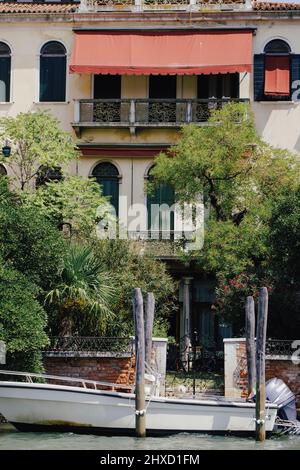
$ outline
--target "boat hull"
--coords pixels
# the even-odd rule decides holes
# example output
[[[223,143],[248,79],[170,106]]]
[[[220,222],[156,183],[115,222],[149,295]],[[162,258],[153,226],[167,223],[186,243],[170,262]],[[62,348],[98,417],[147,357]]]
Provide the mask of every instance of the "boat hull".
[[[0,413],[20,430],[53,431],[69,431],[87,433],[112,434],[116,435],[135,433],[135,398],[134,394],[94,390],[75,387],[41,384],[34,384],[10,382],[0,382]],[[214,400],[174,399],[155,397],[146,402],[146,425],[148,434],[166,434],[182,432],[239,433],[252,433],[255,429],[255,404],[222,399]],[[270,405],[267,412],[266,431],[273,431],[277,410],[276,405]]]

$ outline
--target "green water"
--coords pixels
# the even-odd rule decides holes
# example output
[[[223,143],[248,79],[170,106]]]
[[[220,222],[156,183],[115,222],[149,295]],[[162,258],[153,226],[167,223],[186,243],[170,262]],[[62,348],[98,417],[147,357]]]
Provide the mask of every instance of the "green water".
[[[90,435],[81,435],[70,433],[22,433],[7,425],[0,426],[0,450],[110,450],[218,450],[254,450],[258,449],[275,450],[300,450],[300,436],[273,437],[269,439],[263,444],[255,442],[253,438],[241,438],[230,436],[223,437],[200,434],[186,434],[184,433],[168,437],[156,438],[137,439],[133,437],[110,437]]]

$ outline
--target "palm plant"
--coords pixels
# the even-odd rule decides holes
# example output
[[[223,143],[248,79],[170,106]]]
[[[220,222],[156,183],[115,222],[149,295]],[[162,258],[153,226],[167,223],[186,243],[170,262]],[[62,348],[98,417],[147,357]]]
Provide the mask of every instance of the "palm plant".
[[[116,289],[112,286],[109,273],[104,271],[101,260],[95,256],[93,250],[89,247],[79,245],[71,244],[64,259],[64,266],[60,274],[60,282],[46,295],[46,301],[50,304],[56,305],[59,311],[59,331],[61,335],[67,335],[74,334],[74,326],[77,330],[76,333],[89,330],[87,334],[103,333],[108,322],[114,314],[110,308],[114,300]]]

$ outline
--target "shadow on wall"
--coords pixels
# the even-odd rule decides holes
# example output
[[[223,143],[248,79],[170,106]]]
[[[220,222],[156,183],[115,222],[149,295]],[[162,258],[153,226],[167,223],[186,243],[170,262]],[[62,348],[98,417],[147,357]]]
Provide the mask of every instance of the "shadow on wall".
[[[286,148],[292,151],[300,152],[300,129],[299,125],[300,119],[300,103],[292,102],[273,102],[257,102],[253,103],[253,109],[255,117],[256,128],[265,141],[275,147]]]

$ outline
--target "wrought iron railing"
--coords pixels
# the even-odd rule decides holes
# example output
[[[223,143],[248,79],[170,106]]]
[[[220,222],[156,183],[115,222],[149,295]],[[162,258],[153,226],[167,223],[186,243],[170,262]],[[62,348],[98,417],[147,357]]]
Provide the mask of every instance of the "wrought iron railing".
[[[295,351],[295,349],[293,346],[293,340],[273,340],[269,339],[266,343],[266,355],[271,356],[292,356]]]
[[[153,255],[157,257],[162,257],[177,256],[188,248],[189,243],[193,242],[194,231],[188,232],[169,230],[149,230],[145,231],[128,231],[128,238],[133,244],[136,243],[136,251]]]
[[[166,9],[171,10],[176,10],[197,11],[208,8],[217,9],[232,9],[232,4],[237,5],[241,8],[245,4],[245,0],[81,0],[80,11],[98,11],[105,10],[124,9],[133,11],[156,10]]]
[[[132,353],[133,349],[133,343],[131,338],[125,337],[93,337],[71,336],[58,336],[50,338],[50,344],[45,348],[44,352],[82,352],[97,353],[101,352],[120,353]]]
[[[81,99],[75,101],[75,114],[74,125],[95,126],[107,127],[116,126],[141,126],[162,127],[179,126],[189,123],[202,123],[208,120],[213,110],[221,109],[226,104],[230,102],[241,102],[248,103],[249,99],[240,99],[224,98],[220,99],[212,98],[207,99]]]

